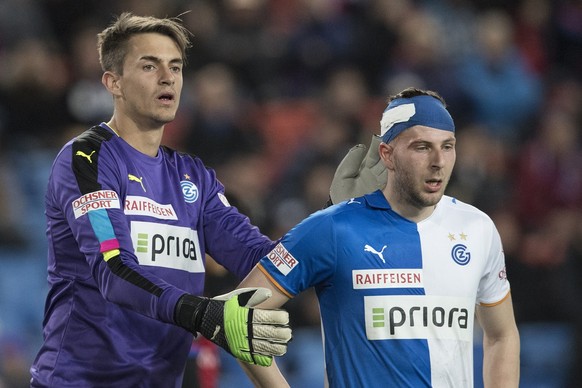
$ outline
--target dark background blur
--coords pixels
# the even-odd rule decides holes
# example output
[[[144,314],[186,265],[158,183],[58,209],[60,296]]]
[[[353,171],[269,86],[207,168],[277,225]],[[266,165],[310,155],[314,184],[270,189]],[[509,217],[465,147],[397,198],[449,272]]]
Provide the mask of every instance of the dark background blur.
[[[582,0],[510,0],[506,1],[416,0],[0,0],[0,388],[27,387],[28,369],[40,343],[46,283],[46,243],[44,234],[43,195],[52,160],[64,142],[91,126],[111,118],[112,101],[102,84],[96,49],[96,35],[122,11],[155,16],[180,16],[195,36],[185,72],[181,106],[176,120],[166,127],[165,144],[198,155],[217,172],[230,200],[267,234],[276,239],[307,215],[325,204],[334,170],[351,145],[368,142],[377,131],[387,96],[409,86],[432,89],[443,95],[457,124],[458,160],[448,194],[479,207],[494,219],[502,236],[522,344],[522,387],[582,387],[582,142]],[[318,308],[310,291],[287,304],[293,318],[295,338],[286,357],[278,361],[293,387],[323,386],[323,362]],[[207,387],[250,386],[231,359],[203,341],[194,342],[184,385]],[[209,263],[207,295],[229,291],[238,283],[220,267]],[[480,378],[480,340],[476,330],[476,378]]]

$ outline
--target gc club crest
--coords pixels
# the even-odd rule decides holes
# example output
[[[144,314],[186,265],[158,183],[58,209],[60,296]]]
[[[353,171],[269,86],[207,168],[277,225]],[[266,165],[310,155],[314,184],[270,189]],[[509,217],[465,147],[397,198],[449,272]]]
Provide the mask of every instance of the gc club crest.
[[[463,244],[457,244],[452,248],[451,253],[452,259],[458,264],[462,266],[466,265],[469,263],[471,256],[470,252],[467,251],[467,247]]]
[[[196,185],[190,181],[186,180],[182,180],[180,183],[185,202],[189,203],[193,203],[194,202],[198,199],[199,195],[199,191]]]

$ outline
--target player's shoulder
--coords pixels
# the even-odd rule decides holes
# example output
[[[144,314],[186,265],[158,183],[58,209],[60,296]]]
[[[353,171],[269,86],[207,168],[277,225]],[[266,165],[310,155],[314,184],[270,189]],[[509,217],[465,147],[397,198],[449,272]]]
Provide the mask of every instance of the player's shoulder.
[[[109,141],[114,135],[111,131],[99,125],[95,125],[74,138],[72,142],[77,144],[82,143],[94,145],[99,145],[104,142]]]
[[[355,206],[351,206],[362,202],[356,202],[351,200],[343,201],[339,203],[323,208],[312,213],[299,222],[298,226],[303,227],[312,227],[316,226],[320,227],[326,224],[330,225],[347,216],[355,210]]]
[[[162,152],[166,155],[166,159],[180,163],[190,164],[199,167],[206,167],[204,162],[197,156],[188,152],[180,150],[175,149],[175,148],[164,145],[163,144],[160,148]]]
[[[313,214],[318,219],[327,219],[331,222],[337,224],[343,221],[352,223],[357,221],[360,218],[364,219],[368,217],[370,213],[378,209],[389,209],[389,205],[380,190],[378,191],[358,197],[351,198],[328,207]]]
[[[99,125],[96,125],[86,130],[68,141],[61,149],[61,151],[72,148],[76,150],[95,150],[99,151],[103,146],[103,144],[109,142],[115,135],[113,132]]]
[[[108,142],[112,138],[114,134],[101,126],[93,126],[71,139],[63,145],[57,154],[56,159],[57,160],[65,158],[69,160],[75,156],[82,156],[89,158],[95,153],[100,151],[104,142]]]
[[[346,211],[351,211],[355,210],[359,208],[379,208],[386,209],[390,208],[390,207],[382,191],[377,189],[376,191],[357,197],[350,198],[335,205],[336,209],[340,209]]]
[[[355,212],[359,209],[366,208],[366,202],[364,197],[355,197],[349,199],[330,206],[326,208],[321,211],[322,215],[331,216],[336,216],[345,214],[349,214]]]
[[[468,203],[462,201],[454,197],[444,195],[440,202],[439,201],[439,206],[445,207],[446,213],[455,213],[463,217],[471,217],[477,219],[481,219],[485,221],[491,221],[489,215],[475,206]]]

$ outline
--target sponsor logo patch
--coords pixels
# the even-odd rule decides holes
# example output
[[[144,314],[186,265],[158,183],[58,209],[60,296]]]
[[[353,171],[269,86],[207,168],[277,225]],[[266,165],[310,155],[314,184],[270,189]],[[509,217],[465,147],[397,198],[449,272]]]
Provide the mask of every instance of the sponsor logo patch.
[[[92,157],[95,152],[95,150],[89,153],[91,154],[86,154],[85,152],[78,150],[75,155],[78,156],[79,156],[88,160],[88,162],[92,164]]]
[[[378,251],[370,245],[366,244],[364,247],[364,251],[367,252],[369,252],[375,255],[384,263],[385,263],[385,260],[383,254],[384,250],[388,247],[385,245]]]
[[[143,177],[138,177],[132,174],[128,174],[128,178],[130,182],[135,182],[139,183],[144,192],[146,192],[145,185],[144,187],[143,181]]]
[[[473,325],[474,303],[470,298],[417,295],[401,295],[397,296],[364,296],[366,335],[369,340],[412,339],[452,339],[470,342],[473,337]]]
[[[72,202],[72,206],[75,218],[77,219],[91,211],[102,209],[120,209],[120,204],[118,196],[116,192],[111,190],[100,190],[94,192],[88,193],[78,198]]]
[[[140,265],[154,266],[177,269],[195,273],[205,272],[199,240],[197,231],[189,228],[163,224],[137,221],[131,221],[131,235],[136,255]]]
[[[267,256],[269,259],[282,274],[286,275],[299,263],[287,250],[280,242]]]
[[[227,207],[229,207],[231,206],[227,199],[225,195],[219,192],[218,194],[217,194],[222,203]]]
[[[353,289],[372,289],[395,288],[420,288],[424,287],[422,277],[422,270],[418,269],[403,269],[399,270],[389,269],[382,269],[378,270],[353,270],[352,275]]]
[[[127,196],[125,201],[124,212],[127,215],[150,216],[158,219],[171,220],[177,220],[178,218],[171,204],[163,205],[165,204],[160,204],[150,198],[138,196]]]

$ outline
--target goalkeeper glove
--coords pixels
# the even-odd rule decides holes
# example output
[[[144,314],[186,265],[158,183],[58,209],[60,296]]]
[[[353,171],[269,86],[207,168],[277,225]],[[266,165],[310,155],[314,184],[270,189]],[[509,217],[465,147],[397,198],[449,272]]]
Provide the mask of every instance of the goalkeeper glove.
[[[373,135],[369,148],[362,144],[358,144],[350,149],[344,158],[340,163],[334,175],[330,189],[330,205],[335,204],[348,199],[361,196],[379,189],[384,189],[387,181],[387,173],[385,167],[381,161],[379,156],[378,149],[379,145],[382,141],[381,136]]]
[[[270,366],[272,362],[272,357],[284,355],[287,349],[287,343],[292,339],[288,312],[278,309],[271,310],[251,308],[272,296],[270,290],[263,288],[241,288],[224,295],[211,298],[198,297],[188,294],[183,295],[178,301],[175,311],[175,320],[178,325],[195,334],[198,332],[242,361],[263,366]]]

